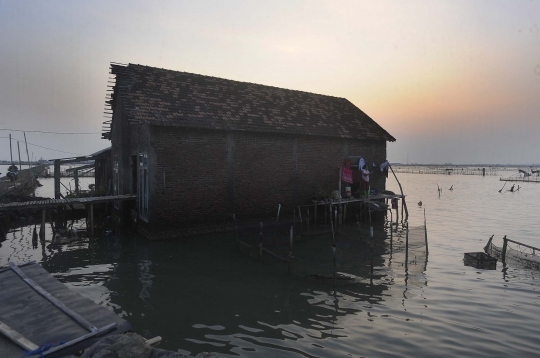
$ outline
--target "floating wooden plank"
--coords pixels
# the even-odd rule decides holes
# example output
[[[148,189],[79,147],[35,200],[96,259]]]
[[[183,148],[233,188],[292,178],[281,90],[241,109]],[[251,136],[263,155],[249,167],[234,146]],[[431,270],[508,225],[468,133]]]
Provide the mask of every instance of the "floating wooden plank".
[[[0,322],[0,333],[4,334],[8,338],[15,343],[27,351],[32,351],[40,347],[35,344],[13,329],[1,321]]]
[[[10,268],[22,278],[27,284],[57,307],[69,316],[83,327],[87,329],[92,332],[96,331],[99,329],[93,325],[80,315],[69,308],[63,303],[57,299],[27,276],[13,262],[9,263]]]

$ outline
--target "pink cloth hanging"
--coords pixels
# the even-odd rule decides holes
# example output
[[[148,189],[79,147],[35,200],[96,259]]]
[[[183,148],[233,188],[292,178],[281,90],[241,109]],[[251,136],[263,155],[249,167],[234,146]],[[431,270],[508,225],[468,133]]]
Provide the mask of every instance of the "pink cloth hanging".
[[[353,182],[353,178],[352,169],[347,167],[342,167],[342,180],[343,182],[352,184]]]

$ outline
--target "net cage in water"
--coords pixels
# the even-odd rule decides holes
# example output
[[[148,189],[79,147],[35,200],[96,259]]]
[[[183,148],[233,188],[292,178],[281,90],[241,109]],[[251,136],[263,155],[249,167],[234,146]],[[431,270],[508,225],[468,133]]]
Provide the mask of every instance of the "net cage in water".
[[[536,248],[519,242],[507,239],[505,235],[502,247],[494,245],[491,238],[484,249],[484,251],[489,255],[501,261],[506,264],[514,267],[535,270],[540,270],[540,256],[537,254],[540,252],[540,248]]]
[[[384,221],[374,223],[373,238],[368,224],[355,221],[336,226],[332,221],[326,222],[322,221],[316,222],[277,219],[273,218],[245,223],[240,220],[235,222],[238,246],[241,251],[265,263],[281,264],[281,269],[313,280],[340,283],[352,282],[368,278],[388,276],[389,272],[398,268],[400,272],[423,272],[427,263],[426,226],[409,227],[407,223],[399,223]]]

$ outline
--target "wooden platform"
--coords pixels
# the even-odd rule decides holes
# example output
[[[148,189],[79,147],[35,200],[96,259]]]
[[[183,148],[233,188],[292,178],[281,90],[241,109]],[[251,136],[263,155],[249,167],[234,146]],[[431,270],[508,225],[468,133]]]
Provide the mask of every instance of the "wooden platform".
[[[500,181],[515,182],[524,182],[529,183],[527,182],[534,183],[540,183],[540,177],[536,176],[529,176],[525,177],[516,177],[500,178]]]
[[[11,263],[9,267],[0,269],[0,303],[0,357],[23,357],[23,353],[37,348],[42,345],[53,345],[43,355],[49,357],[63,357],[88,347],[106,335],[123,333],[132,329],[129,323],[107,309],[72,291],[53,277],[44,269],[40,265],[33,263],[17,266]],[[38,357],[39,353],[31,356]]]
[[[21,202],[0,203],[0,211],[4,210],[21,210],[28,209],[49,208],[68,205],[79,204],[85,204],[83,205],[109,202],[131,200],[135,200],[137,196],[135,195],[119,195],[115,196],[107,196],[93,197],[77,198],[55,199],[40,200]]]
[[[320,202],[310,204],[302,205],[300,206],[303,207],[321,206],[330,205],[348,204],[352,203],[367,202],[381,200],[389,199],[389,200],[397,198],[398,199],[404,199],[406,195],[392,194],[375,194],[377,195],[372,195],[359,198],[342,198],[341,201],[336,200],[329,202],[322,201]]]

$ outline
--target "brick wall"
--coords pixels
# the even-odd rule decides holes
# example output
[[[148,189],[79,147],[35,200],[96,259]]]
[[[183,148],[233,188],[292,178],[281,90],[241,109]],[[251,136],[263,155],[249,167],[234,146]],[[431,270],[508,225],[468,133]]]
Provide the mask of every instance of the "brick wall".
[[[200,130],[174,127],[146,126],[147,135],[138,137],[139,149],[144,141],[151,155],[150,226],[164,228],[186,227],[230,221],[233,211],[240,218],[270,217],[276,215],[278,204],[282,204],[284,210],[291,209],[298,204],[309,203],[313,195],[320,189],[330,190],[337,189],[339,177],[337,168],[347,155],[359,155],[365,157],[367,163],[384,161],[386,157],[386,144],[384,140],[375,142],[345,139],[250,133],[237,131],[233,132]],[[378,172],[371,176],[372,187],[384,189],[385,177]]]

